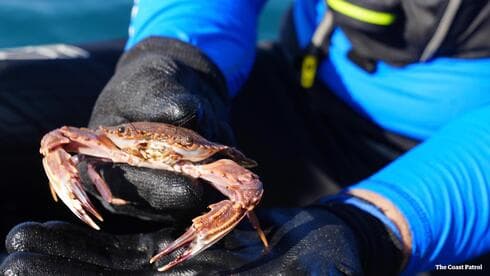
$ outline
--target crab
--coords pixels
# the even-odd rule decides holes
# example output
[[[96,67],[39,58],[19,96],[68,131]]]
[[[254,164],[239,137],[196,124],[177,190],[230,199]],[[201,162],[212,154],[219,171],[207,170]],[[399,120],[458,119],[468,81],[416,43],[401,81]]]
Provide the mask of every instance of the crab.
[[[50,132],[42,138],[40,152],[43,156],[43,166],[49,180],[49,186],[54,200],[58,202],[58,196],[78,218],[95,229],[100,230],[93,218],[102,222],[103,218],[93,205],[86,193],[82,184],[77,166],[84,156],[88,156],[87,174],[104,201],[116,205],[128,204],[126,200],[113,196],[108,185],[96,169],[96,161],[101,161],[128,164],[132,166],[166,170],[205,180],[228,198],[209,206],[210,211],[192,220],[192,224],[185,233],[165,247],[148,261],[152,263],[180,248],[186,248],[183,252],[167,264],[158,268],[159,271],[165,271],[187,260],[203,251],[218,241],[228,233],[246,216],[256,230],[266,250],[269,244],[253,210],[258,205],[263,193],[262,183],[256,174],[247,169],[256,165],[255,161],[247,158],[235,148],[208,141],[194,131],[168,124],[149,122],[135,122],[108,127],[100,126],[95,130],[65,126]],[[214,157],[218,154],[228,158],[218,160]]]

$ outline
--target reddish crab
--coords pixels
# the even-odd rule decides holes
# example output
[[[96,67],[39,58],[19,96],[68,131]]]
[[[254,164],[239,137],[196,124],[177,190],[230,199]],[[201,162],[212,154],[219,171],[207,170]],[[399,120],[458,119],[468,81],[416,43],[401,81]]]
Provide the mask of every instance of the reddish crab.
[[[257,175],[245,168],[257,165],[254,161],[247,158],[239,151],[231,147],[210,142],[191,130],[161,123],[137,122],[111,127],[99,127],[96,131],[84,128],[64,127],[51,131],[42,138],[40,151],[43,157],[43,165],[50,182],[51,191],[54,199],[60,198],[76,216],[95,229],[100,229],[89,215],[89,213],[102,222],[102,217],[92,205],[81,183],[77,164],[79,160],[78,154],[90,156],[116,163],[126,163],[133,166],[174,171],[191,177],[204,179],[229,198],[209,206],[210,212],[193,219],[193,224],[184,234],[150,259],[151,263],[181,247],[187,246],[186,250],[175,259],[157,270],[165,271],[201,252],[215,243],[232,230],[246,215],[258,233],[266,249],[268,245],[264,234],[253,211],[261,199],[263,191],[262,184]],[[125,200],[113,197],[107,184],[96,170],[94,164],[89,161],[87,173],[104,200],[112,204],[127,204]],[[231,158],[214,161],[209,158],[218,153]]]

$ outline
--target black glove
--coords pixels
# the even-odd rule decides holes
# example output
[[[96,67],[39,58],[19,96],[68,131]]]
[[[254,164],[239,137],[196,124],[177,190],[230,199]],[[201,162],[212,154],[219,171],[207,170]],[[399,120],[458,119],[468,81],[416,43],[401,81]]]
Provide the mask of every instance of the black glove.
[[[128,122],[141,121],[148,121],[169,123],[195,130],[210,140],[227,144],[233,143],[231,131],[226,122],[227,93],[224,80],[218,69],[197,49],[192,46],[176,40],[155,37],[144,40],[122,56],[117,66],[116,72],[99,97],[93,111],[89,127],[94,128],[100,125],[115,125]],[[127,214],[141,218],[163,221],[172,221],[184,214],[189,218],[205,208],[202,187],[190,178],[166,171],[136,168],[126,165],[102,166],[102,173],[115,196],[131,203],[121,206],[109,205],[102,201],[107,209],[118,213]],[[97,196],[88,178],[81,176],[91,193]],[[85,171],[81,165],[81,171]]]
[[[284,209],[258,210],[259,218],[267,234],[270,244],[270,251],[266,253],[255,231],[243,223],[220,242],[193,258],[168,271],[169,274],[224,274],[267,275],[283,273],[298,275],[393,275],[398,273],[401,261],[401,251],[396,240],[380,221],[355,207],[338,203],[329,203],[329,206],[316,206],[300,209]],[[169,229],[161,230],[155,233],[124,236],[115,236],[58,222],[50,222],[44,224],[28,223],[17,226],[8,235],[6,245],[10,254],[0,268],[1,273],[40,275],[64,274],[69,275],[89,274],[140,275],[158,275],[156,267],[148,263],[149,258],[171,240],[181,234]],[[157,266],[169,261],[171,259],[163,259]]]

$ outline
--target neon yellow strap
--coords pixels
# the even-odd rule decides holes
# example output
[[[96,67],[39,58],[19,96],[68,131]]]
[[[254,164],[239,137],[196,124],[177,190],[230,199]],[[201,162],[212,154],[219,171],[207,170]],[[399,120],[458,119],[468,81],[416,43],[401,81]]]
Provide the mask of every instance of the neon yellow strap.
[[[302,87],[307,89],[312,87],[314,83],[318,64],[318,61],[316,56],[308,54],[304,58],[302,63],[301,72],[301,78],[300,82]]]
[[[376,25],[386,26],[391,24],[394,22],[396,17],[395,14],[385,12],[381,12],[367,9],[363,7],[355,5],[344,0],[326,0],[327,4],[331,9],[344,15],[355,19],[364,22]]]

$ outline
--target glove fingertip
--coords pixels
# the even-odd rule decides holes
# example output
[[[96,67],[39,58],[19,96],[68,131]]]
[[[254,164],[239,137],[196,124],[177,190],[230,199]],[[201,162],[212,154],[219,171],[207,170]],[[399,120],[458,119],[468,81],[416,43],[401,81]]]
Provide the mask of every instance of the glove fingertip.
[[[8,253],[18,252],[23,251],[27,251],[29,246],[28,245],[30,239],[41,226],[41,224],[37,222],[25,222],[15,226],[15,227],[10,230],[6,237],[5,244]]]
[[[35,275],[40,272],[36,270],[37,265],[31,261],[34,260],[29,256],[33,253],[23,252],[16,252],[7,256],[3,262],[0,266],[0,275]]]

